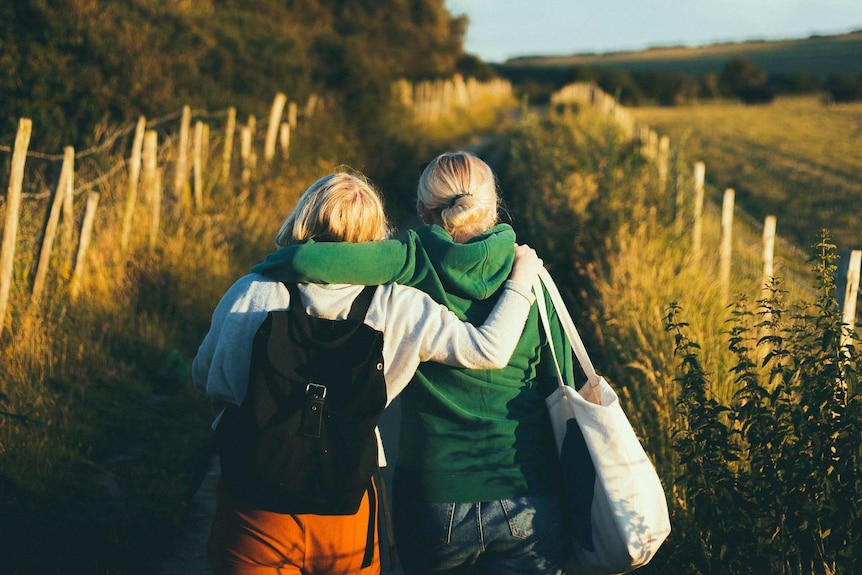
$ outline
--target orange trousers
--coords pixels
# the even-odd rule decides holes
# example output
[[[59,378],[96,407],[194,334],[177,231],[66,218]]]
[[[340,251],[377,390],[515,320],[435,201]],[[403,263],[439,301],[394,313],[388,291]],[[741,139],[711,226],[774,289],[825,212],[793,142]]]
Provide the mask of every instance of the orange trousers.
[[[346,574],[377,575],[381,570],[379,553],[376,504],[370,501],[368,492],[364,497],[356,514],[348,516],[330,516],[307,514],[283,514],[247,508],[230,496],[219,481],[217,489],[217,507],[207,548],[209,563],[215,575],[300,575]],[[369,550],[369,521],[373,521],[373,545]],[[362,567],[367,552],[372,553],[370,565]],[[375,503],[377,499],[377,487],[375,483],[374,487]]]

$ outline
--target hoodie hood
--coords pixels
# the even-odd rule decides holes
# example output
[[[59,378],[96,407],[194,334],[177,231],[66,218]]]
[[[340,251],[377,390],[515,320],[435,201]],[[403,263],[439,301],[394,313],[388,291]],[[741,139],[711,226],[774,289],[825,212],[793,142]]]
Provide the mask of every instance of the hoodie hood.
[[[514,261],[515,235],[514,230],[508,224],[499,224],[464,243],[456,243],[447,232],[437,225],[427,225],[410,232],[418,237],[446,292],[471,300],[485,300],[498,291],[508,278]]]

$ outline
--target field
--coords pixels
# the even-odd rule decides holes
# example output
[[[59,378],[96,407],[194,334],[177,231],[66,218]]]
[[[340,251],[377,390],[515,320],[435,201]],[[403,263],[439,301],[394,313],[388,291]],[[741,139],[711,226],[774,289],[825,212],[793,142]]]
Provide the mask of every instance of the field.
[[[729,187],[736,190],[737,203],[758,220],[769,214],[777,216],[778,233],[805,249],[814,244],[822,228],[828,228],[840,250],[862,248],[858,229],[862,188],[862,156],[859,152],[859,143],[862,136],[862,103],[824,106],[816,97],[779,99],[766,106],[743,106],[731,103],[719,103],[673,108],[632,108],[637,120],[670,137],[672,145],[682,147],[686,161],[703,161],[706,165],[706,178],[716,195]]]
[[[822,77],[834,73],[844,73],[855,75],[862,73],[862,60],[858,57],[862,49],[862,30],[853,33],[834,36],[813,37],[806,39],[763,42],[755,41],[697,47],[660,47],[642,51],[601,54],[589,54],[555,57],[525,57],[507,61],[505,66],[520,67],[566,67],[579,66],[620,68],[631,71],[659,71],[676,72],[700,76],[710,72],[720,72],[728,60],[739,57],[745,57],[770,73],[791,75],[796,74],[809,74]]]

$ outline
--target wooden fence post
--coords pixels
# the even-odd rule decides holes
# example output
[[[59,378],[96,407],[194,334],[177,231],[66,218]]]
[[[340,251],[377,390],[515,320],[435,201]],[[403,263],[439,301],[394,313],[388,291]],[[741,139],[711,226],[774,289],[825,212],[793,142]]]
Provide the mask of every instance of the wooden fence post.
[[[13,277],[13,268],[23,184],[25,162],[32,131],[32,120],[25,118],[20,118],[14,145],[10,175],[10,182],[6,199],[6,218],[3,230],[2,249],[0,253],[0,334],[4,327],[10,289]]]
[[[694,185],[695,199],[694,203],[692,248],[695,258],[699,258],[702,247],[702,235],[704,195],[705,165],[702,161],[694,163]]]
[[[210,149],[211,135],[210,126],[208,123],[204,123],[202,133],[202,166],[205,172],[208,168],[210,153]]]
[[[149,248],[154,248],[160,214],[161,192],[160,188],[161,184],[157,166],[158,156],[158,133],[154,130],[149,130],[145,133],[143,155],[143,186],[148,206],[151,210],[149,241]]]
[[[305,118],[311,118],[314,114],[317,108],[318,102],[318,98],[317,94],[313,93],[308,97],[305,107]]]
[[[274,99],[272,106],[266,135],[264,151],[264,159],[266,163],[270,163],[273,159],[275,155],[277,139],[283,113],[287,98],[285,94],[281,93],[277,93]]]
[[[197,211],[203,208],[203,136],[204,135],[203,122],[199,120],[195,123],[194,138],[193,161],[194,204]]]
[[[862,250],[853,250],[850,255],[842,315],[842,323],[847,324],[842,331],[841,345],[846,345],[850,342],[851,336],[856,331],[856,314],[858,293],[860,281],[860,268],[862,268]]]
[[[80,234],[80,240],[75,265],[73,270],[71,286],[71,297],[74,302],[80,292],[81,281],[84,271],[85,261],[91,238],[96,209],[98,205],[100,195],[96,192],[91,192],[88,197],[85,214]]]
[[[138,186],[140,177],[143,141],[146,130],[146,119],[142,114],[138,121],[133,142],[132,151],[129,168],[128,188],[122,223],[120,246],[121,253],[125,253],[127,249],[137,201]]]
[[[659,194],[663,197],[666,191],[669,167],[670,144],[668,135],[662,135],[659,141],[657,158],[659,183]]]
[[[290,102],[288,106],[288,110],[287,117],[289,123],[292,129],[295,129],[297,124],[297,115],[298,111],[296,102]]]
[[[242,169],[241,174],[242,194],[247,194],[251,176],[250,156],[251,154],[251,143],[252,139],[251,132],[247,126],[244,126],[241,130],[241,159]]]
[[[726,302],[729,298],[729,292],[731,271],[732,253],[732,230],[734,214],[735,191],[729,188],[724,191],[721,225],[720,279],[722,296]]]
[[[188,158],[189,136],[191,120],[191,108],[187,105],[183,107],[181,121],[179,142],[176,151],[177,157],[175,165],[174,193],[174,197],[178,204],[178,210],[182,211],[183,207],[187,204],[186,192],[188,181]]]
[[[774,275],[774,247],[776,235],[777,220],[775,216],[769,215],[764,219],[763,240],[763,287],[765,289],[770,280]]]
[[[74,163],[74,148],[69,146],[64,149],[64,159],[46,225],[39,257],[36,268],[31,296],[31,307],[38,305],[44,287],[50,262],[53,245],[59,223],[61,212],[68,187],[68,180],[73,177]]]
[[[74,248],[73,243],[75,218],[74,207],[75,162],[75,156],[67,157],[68,163],[68,171],[65,185],[63,189],[63,205],[61,219],[63,230],[63,245],[65,249],[63,255],[66,267],[64,271],[68,280]]]
[[[154,190],[149,245],[151,251],[155,250],[158,240],[160,225],[160,218],[163,192],[162,171],[157,169],[155,173],[154,184]]]
[[[252,160],[256,160],[256,153],[253,147],[253,143],[256,136],[256,117],[254,114],[250,114],[247,122],[247,126],[251,135],[251,143],[252,145],[249,149],[249,156]]]
[[[147,205],[151,207],[155,193],[155,178],[158,158],[157,157],[158,135],[155,130],[147,130],[145,134],[142,157],[142,164],[143,170],[142,181],[142,185]]]
[[[291,131],[290,124],[286,122],[281,124],[280,131],[280,144],[282,152],[284,159],[289,159],[290,153],[290,143]]]
[[[761,300],[768,300],[772,297],[772,293],[770,289],[770,284],[771,280],[774,276],[774,247],[776,235],[776,216],[769,215],[764,219],[763,238],[763,251],[762,255],[763,263],[763,278],[761,288]],[[759,328],[759,332],[758,341],[763,343],[757,345],[758,358],[761,363],[773,350],[773,345],[769,341],[762,338],[770,334],[768,328],[764,325]],[[761,318],[761,322],[765,324],[772,321],[772,312],[765,313]]]
[[[650,130],[648,136],[648,148],[647,157],[654,161],[657,159],[659,146],[659,139],[658,135],[654,130]]]
[[[230,107],[228,111],[225,133],[225,137],[222,158],[222,167],[221,180],[227,182],[230,174],[233,146],[236,124],[236,108]]]
[[[256,162],[256,158],[253,146],[256,127],[256,117],[250,114],[247,125],[242,128],[241,135],[241,159],[242,169],[241,178],[242,188],[241,193],[246,196],[249,192],[249,186],[251,179],[252,172]]]
[[[674,188],[675,192],[674,197],[674,215],[675,233],[678,237],[682,235],[684,231],[684,221],[685,189],[683,184],[685,180],[681,171],[677,169]]]

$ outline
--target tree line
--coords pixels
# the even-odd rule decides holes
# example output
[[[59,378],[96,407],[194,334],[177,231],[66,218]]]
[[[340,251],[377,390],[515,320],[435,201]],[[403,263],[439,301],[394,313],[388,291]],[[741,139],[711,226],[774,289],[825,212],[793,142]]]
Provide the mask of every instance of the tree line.
[[[119,0],[108,3],[91,0],[18,0],[0,3],[0,105],[5,112],[0,120],[0,145],[10,145],[19,116],[34,119],[34,149],[90,145],[112,125],[134,121],[140,114],[153,118],[186,105],[212,109],[236,105],[242,114],[266,112],[256,108],[272,94],[282,90],[298,101],[321,92],[340,98],[355,125],[372,125],[377,108],[386,101],[393,79],[421,80],[445,76],[482,64],[462,51],[467,18],[450,16],[443,0],[169,0]]]
[[[568,84],[579,82],[594,82],[624,105],[630,106],[647,105],[669,106],[694,103],[703,100],[728,98],[737,99],[747,104],[761,104],[770,102],[777,96],[822,93],[827,101],[834,102],[862,101],[862,78],[849,73],[835,73],[821,78],[809,73],[770,73],[748,58],[738,57],[727,60],[721,71],[698,75],[662,70],[629,70],[614,67],[498,65],[496,71],[517,86],[535,102],[546,102],[550,94]]]

